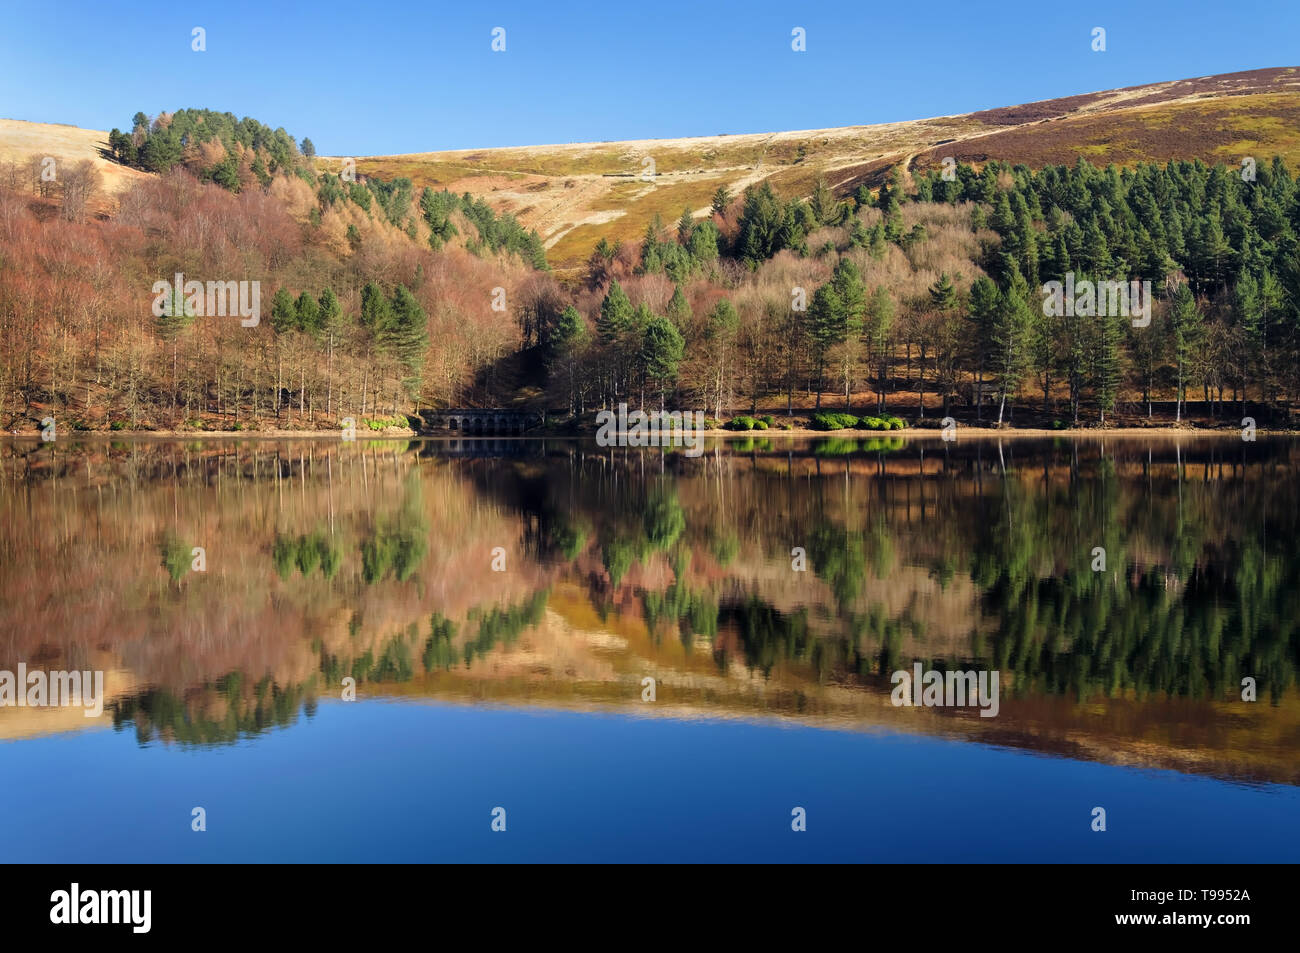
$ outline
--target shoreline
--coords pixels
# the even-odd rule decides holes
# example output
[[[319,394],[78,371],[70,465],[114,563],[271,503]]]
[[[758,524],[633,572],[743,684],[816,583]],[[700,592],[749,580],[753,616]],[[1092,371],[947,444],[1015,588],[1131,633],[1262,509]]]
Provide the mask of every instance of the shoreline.
[[[354,443],[399,439],[416,440],[485,440],[594,439],[596,428],[571,432],[510,434],[439,432],[424,432],[396,428],[388,431],[359,434],[345,441],[338,430],[190,431],[161,430],[77,431],[57,438],[56,443],[71,440],[155,439],[164,440],[191,439],[196,440],[219,439],[269,440],[303,439],[320,440],[336,439],[340,442]],[[967,439],[1067,437],[1082,438],[1147,436],[1200,438],[1207,437],[1242,437],[1241,427],[1097,427],[1056,430],[1039,428],[1002,428],[959,424],[951,443]],[[865,439],[900,438],[943,440],[943,431],[938,427],[910,427],[900,430],[870,430],[849,428],[829,431],[801,428],[736,431],[725,429],[698,430],[693,433],[705,438],[761,438],[784,437],[815,438],[837,437]],[[11,442],[41,441],[40,431],[24,433],[2,433],[0,440]],[[1300,431],[1256,428],[1256,437],[1300,436]]]

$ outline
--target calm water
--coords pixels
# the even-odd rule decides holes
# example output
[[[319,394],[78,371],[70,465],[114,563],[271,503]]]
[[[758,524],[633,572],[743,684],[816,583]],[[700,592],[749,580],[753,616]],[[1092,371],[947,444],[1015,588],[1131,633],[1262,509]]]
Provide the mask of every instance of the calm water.
[[[775,436],[715,444],[699,459],[657,450],[601,449],[586,441],[36,441],[0,443],[0,672],[103,671],[103,714],[86,718],[84,707],[0,707],[0,861],[507,860],[1239,861],[1300,859],[1300,492],[1300,441],[1212,439],[800,440]],[[998,672],[997,716],[974,707],[895,706],[892,672],[922,670]],[[1094,807],[1106,809],[1106,831],[1092,830]],[[1243,701],[1242,679],[1254,678],[1257,700]],[[206,831],[191,830],[194,808],[204,808]],[[794,808],[806,812],[806,831],[791,830]],[[494,808],[504,808],[506,831],[492,830]]]

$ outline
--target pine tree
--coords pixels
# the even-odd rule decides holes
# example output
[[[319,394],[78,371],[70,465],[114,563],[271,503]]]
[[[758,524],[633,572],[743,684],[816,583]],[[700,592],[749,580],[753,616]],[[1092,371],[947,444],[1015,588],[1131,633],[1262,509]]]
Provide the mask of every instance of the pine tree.
[[[392,320],[392,305],[380,286],[374,282],[367,282],[362,291],[360,320],[362,325],[374,335],[378,336],[389,326]]]
[[[950,311],[956,308],[958,303],[957,295],[953,285],[947,273],[943,272],[935,282],[928,288],[932,307],[939,311]]]
[[[969,351],[972,362],[976,370],[976,420],[982,420],[982,413],[985,373],[997,353],[996,330],[1002,305],[1001,294],[993,281],[985,276],[981,276],[971,285],[970,306],[966,316],[970,326]]]
[[[732,199],[732,194],[725,184],[718,186],[713,196],[712,203],[712,211],[719,216],[724,216],[729,205]]]
[[[1170,325],[1176,368],[1176,421],[1181,421],[1188,367],[1196,353],[1203,332],[1202,315],[1189,284],[1180,284],[1174,292],[1170,314]]]
[[[767,182],[746,189],[744,208],[740,219],[737,247],[741,260],[752,269],[784,247],[790,247],[797,239],[797,224],[793,221],[787,222],[787,212]]]
[[[998,424],[1003,422],[1008,396],[1017,390],[1023,378],[1028,361],[1028,349],[1033,318],[1033,311],[1029,302],[1030,287],[1012,261],[1007,266],[1008,276],[1006,289],[996,295],[990,336],[1000,394]],[[976,306],[976,292],[972,287],[972,311]]]
[[[318,304],[319,312],[318,320],[319,332],[326,345],[327,353],[327,401],[326,410],[327,416],[332,415],[333,374],[333,357],[335,344],[341,338],[345,323],[341,305],[333,290],[327,287],[320,297]]]
[[[407,373],[402,382],[411,398],[418,397],[419,375],[429,343],[427,317],[422,307],[409,289],[403,285],[398,285],[393,296],[388,324],[379,326],[377,340],[381,349],[397,358]]]
[[[1104,426],[1106,412],[1114,409],[1122,374],[1121,353],[1121,343],[1123,336],[1122,315],[1108,313],[1106,308],[1098,308],[1098,314],[1092,319],[1095,324],[1092,369],[1093,387],[1099,410],[1099,423]]]
[[[816,408],[820,411],[823,374],[827,359],[832,349],[844,340],[845,329],[843,321],[844,309],[832,283],[827,283],[816,290],[807,312],[809,336],[812,346],[817,385]]]
[[[1084,233],[1084,241],[1082,257],[1084,269],[1092,275],[1102,278],[1109,277],[1113,270],[1114,264],[1107,241],[1097,222],[1093,220],[1088,223]]]
[[[677,284],[667,307],[667,316],[679,330],[688,328],[692,317],[692,313],[688,302],[681,285]]]
[[[633,308],[619,282],[613,281],[601,304],[600,316],[597,322],[597,332],[603,344],[611,344],[618,340],[632,325]]]
[[[694,222],[689,208],[684,208],[677,224],[677,237],[678,243],[684,246],[688,245],[694,226]]]
[[[570,304],[561,314],[552,328],[547,342],[552,373],[561,372],[567,380],[568,398],[570,413],[576,414],[582,411],[577,382],[577,371],[579,360],[587,338],[587,329],[579,310]]]
[[[276,334],[281,335],[299,328],[297,309],[292,296],[288,289],[280,287],[272,298],[271,323]]]
[[[320,331],[320,309],[317,301],[304,290],[297,300],[295,307],[295,319],[297,328],[314,335]]]
[[[818,177],[809,204],[812,214],[818,225],[824,225],[838,224],[839,208],[830,189],[827,185],[824,177]]]
[[[713,400],[715,417],[720,419],[730,389],[733,352],[740,325],[739,316],[731,302],[724,298],[717,303],[705,318],[704,341],[707,353],[708,379],[708,390]]]
[[[627,367],[625,352],[626,340],[632,329],[634,318],[634,309],[618,281],[613,281],[602,303],[596,325],[597,336],[607,355],[607,372],[602,400],[607,403],[622,393]]]
[[[877,370],[878,413],[884,414],[886,410],[886,389],[890,349],[895,311],[893,299],[884,285],[878,285],[872,295],[868,309],[869,315],[867,327],[872,354]]]
[[[651,317],[644,327],[640,359],[648,381],[659,389],[661,413],[664,408],[665,392],[668,386],[677,379],[678,369],[684,355],[685,341],[673,323],[664,317]]]

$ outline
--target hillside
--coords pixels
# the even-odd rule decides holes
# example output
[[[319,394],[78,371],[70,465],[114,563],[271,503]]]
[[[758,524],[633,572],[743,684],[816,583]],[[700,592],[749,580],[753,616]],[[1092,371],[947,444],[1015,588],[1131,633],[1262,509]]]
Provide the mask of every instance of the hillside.
[[[766,180],[784,194],[809,194],[820,175],[840,197],[849,194],[861,183],[878,186],[888,168],[903,161],[909,169],[937,166],[945,156],[977,164],[992,158],[1035,166],[1071,162],[1079,154],[1098,165],[1197,158],[1236,165],[1246,155],[1281,155],[1290,163],[1300,162],[1300,68],[1282,67],[1158,83],[951,116],[883,124],[771,133],[450,151],[356,158],[358,173],[384,177],[407,176],[416,184],[485,196],[498,211],[509,211],[543,236],[551,263],[560,270],[583,263],[599,239],[638,241],[655,214],[672,223],[687,206],[699,217],[707,213],[715,189],[725,184],[735,196],[750,184]],[[646,156],[654,160],[654,182],[642,179]],[[341,158],[319,160],[326,167],[337,168]]]
[[[65,124],[36,123],[0,118],[0,163],[24,163],[33,156],[50,156],[61,162],[73,163],[89,159],[101,175],[104,192],[111,196],[127,190],[132,184],[149,179],[149,174],[114,162],[106,157],[108,133],[103,131],[89,130]]]
[[[782,413],[785,427],[896,429],[948,417],[1033,428],[1200,423],[1219,427],[1248,417],[1269,428],[1292,425],[1300,354],[1300,189],[1288,168],[1300,163],[1300,73],[1286,68],[1156,84],[935,119],[828,130],[356,158],[357,179],[278,126],[197,107],[131,118],[129,135],[11,122],[0,123],[0,428],[33,433],[49,414],[77,430],[335,430],[345,416],[379,430],[424,407],[546,406],[575,426],[600,407],[626,403],[704,408],[716,422]],[[1078,309],[1045,309],[1041,294],[1080,279]],[[230,322],[216,291],[235,282],[252,323]],[[1133,299],[1094,307],[1093,281],[1135,289]],[[188,276],[182,312],[158,296],[179,272]],[[59,158],[58,181],[41,176],[47,155]],[[1254,159],[1257,175],[1241,176],[1243,158]]]
[[[1236,165],[1245,156],[1281,156],[1292,165],[1300,164],[1300,67],[1279,67],[1156,83],[942,117],[881,124],[783,132],[462,150],[355,158],[357,173],[384,178],[409,177],[417,188],[426,186],[484,197],[497,212],[512,212],[525,227],[539,230],[550,261],[562,274],[583,264],[598,241],[638,241],[655,214],[672,223],[686,207],[702,218],[720,184],[738,196],[748,185],[767,180],[783,194],[808,195],[822,175],[837,196],[849,195],[861,183],[878,186],[889,168],[903,161],[908,170],[937,167],[945,157],[977,165],[992,158],[1037,167],[1084,157],[1096,165],[1193,158]],[[103,173],[108,192],[120,192],[146,174],[105,160],[108,132],[0,119],[0,161],[24,159],[39,152],[72,161],[91,157]],[[343,157],[318,157],[317,168],[338,171]],[[653,180],[647,180],[645,158],[653,159]]]

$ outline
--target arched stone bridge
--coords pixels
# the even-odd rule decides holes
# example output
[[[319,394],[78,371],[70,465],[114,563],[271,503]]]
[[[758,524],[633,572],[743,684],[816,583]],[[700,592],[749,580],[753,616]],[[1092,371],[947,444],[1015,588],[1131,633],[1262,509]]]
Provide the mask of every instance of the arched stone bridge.
[[[528,411],[489,409],[457,409],[419,411],[426,430],[457,433],[462,435],[485,434],[508,434],[521,433],[533,427],[544,425],[545,411]]]

